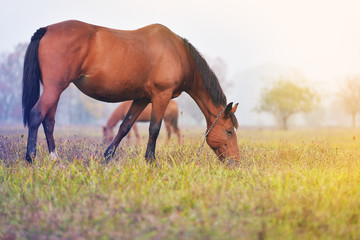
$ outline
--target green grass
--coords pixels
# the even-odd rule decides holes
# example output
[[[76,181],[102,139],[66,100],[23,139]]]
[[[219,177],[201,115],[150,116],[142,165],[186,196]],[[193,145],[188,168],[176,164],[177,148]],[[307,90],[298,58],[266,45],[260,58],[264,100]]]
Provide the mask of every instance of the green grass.
[[[241,164],[233,168],[219,162],[208,146],[204,147],[199,158],[189,164],[188,161],[195,153],[202,140],[201,132],[195,137],[185,137],[184,145],[179,146],[174,142],[168,146],[162,145],[162,137],[157,148],[158,166],[149,166],[144,162],[145,142],[139,147],[123,145],[117,152],[113,161],[106,165],[102,156],[105,147],[100,143],[101,139],[93,135],[73,137],[69,140],[59,133],[58,144],[59,161],[50,161],[44,140],[40,141],[36,162],[31,167],[23,161],[26,141],[20,134],[2,134],[0,138],[0,238],[37,239],[360,239],[360,131],[329,129],[325,130],[298,130],[292,131],[238,130]]]

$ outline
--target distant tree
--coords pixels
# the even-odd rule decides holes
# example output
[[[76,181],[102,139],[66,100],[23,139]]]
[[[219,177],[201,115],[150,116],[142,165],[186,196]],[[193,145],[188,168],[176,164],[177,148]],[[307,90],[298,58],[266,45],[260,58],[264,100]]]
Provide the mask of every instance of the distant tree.
[[[91,98],[83,94],[82,93],[80,100],[82,104],[85,109],[89,114],[92,119],[100,119],[104,114],[104,104],[101,102]]]
[[[98,101],[87,96],[80,91],[74,84],[70,84],[70,85],[62,94],[61,98],[59,102],[56,116],[59,123],[68,124],[92,124],[101,118],[105,121],[108,116],[104,110],[105,103]]]
[[[301,87],[294,83],[284,79],[283,77],[280,77],[278,81],[276,81],[273,87],[263,89],[261,96],[260,103],[256,110],[260,112],[268,112],[274,115],[284,130],[287,130],[288,126],[288,121],[290,117],[297,113],[304,112],[308,112],[312,110],[317,100],[316,94],[312,92],[309,88],[305,87]]]
[[[342,85],[340,85],[340,86],[338,94],[337,93],[340,105],[346,113],[350,114],[352,118],[352,125],[355,129],[356,125],[356,116],[360,111],[360,78],[359,74],[354,76],[350,76],[346,77]]]
[[[27,45],[26,43],[16,45],[14,51],[8,54],[2,54],[0,57],[0,120],[7,121],[16,119],[21,120],[22,109],[21,106],[22,72],[24,57]]]
[[[227,66],[224,60],[220,57],[216,57],[215,59],[208,59],[208,63],[209,65],[216,75],[220,82],[225,82],[227,77]]]
[[[233,86],[232,82],[228,81],[227,74],[228,76],[228,70],[226,62],[220,57],[216,57],[215,59],[209,59],[207,60],[211,69],[213,70],[217,77],[224,91],[225,91]]]

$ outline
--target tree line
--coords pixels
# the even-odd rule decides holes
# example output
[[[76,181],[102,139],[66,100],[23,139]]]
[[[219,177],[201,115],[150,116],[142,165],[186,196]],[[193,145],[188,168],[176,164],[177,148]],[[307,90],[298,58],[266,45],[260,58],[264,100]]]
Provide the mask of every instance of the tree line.
[[[321,101],[319,94],[310,87],[305,85],[307,79],[296,79],[292,76],[280,76],[262,90],[260,100],[255,109],[258,112],[267,112],[274,116],[281,128],[287,129],[290,118],[299,113],[305,113],[313,111]],[[0,122],[15,123],[20,123],[22,118],[21,96],[22,86],[22,70],[27,43],[21,43],[16,46],[12,52],[8,53],[4,53],[0,55]],[[62,123],[69,124],[75,124],[94,123],[98,120],[108,116],[112,108],[97,101],[85,96],[72,85],[64,92],[60,100],[57,117]],[[346,76],[341,83],[336,94],[336,101],[343,111],[351,117],[352,123],[352,127],[356,127],[357,116],[360,112],[360,75]],[[226,81],[226,63],[220,58],[210,60],[213,69],[219,77],[224,88],[231,88],[231,83]],[[187,106],[186,102],[182,105]]]

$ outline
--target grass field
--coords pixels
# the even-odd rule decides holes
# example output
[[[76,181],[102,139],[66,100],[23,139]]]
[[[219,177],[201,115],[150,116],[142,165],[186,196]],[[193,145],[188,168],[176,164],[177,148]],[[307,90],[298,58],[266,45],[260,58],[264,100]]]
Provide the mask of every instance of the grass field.
[[[157,149],[158,166],[149,166],[144,162],[145,142],[139,147],[122,145],[112,162],[105,164],[102,156],[105,147],[101,143],[101,139],[97,132],[81,128],[76,132],[56,129],[57,147],[60,159],[54,162],[49,159],[42,133],[39,134],[38,155],[35,164],[29,166],[23,159],[25,153],[26,137],[20,132],[6,132],[0,135],[0,239],[360,239],[360,130],[341,129],[280,131],[270,130],[238,130],[241,159],[239,166],[228,166],[218,161],[215,155],[206,144],[200,156],[191,163],[187,162],[194,155],[202,140],[202,131],[184,131],[185,139],[181,146],[174,142],[167,146],[163,145],[164,135],[160,137]]]

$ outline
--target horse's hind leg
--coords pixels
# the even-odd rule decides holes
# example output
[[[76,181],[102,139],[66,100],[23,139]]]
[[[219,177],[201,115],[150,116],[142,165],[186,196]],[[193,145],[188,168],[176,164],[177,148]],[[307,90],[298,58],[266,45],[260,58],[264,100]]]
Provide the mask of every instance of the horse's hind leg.
[[[178,143],[181,144],[181,136],[180,131],[176,123],[176,125],[175,125],[174,123],[173,128],[173,129],[175,133],[176,134],[178,139]]]
[[[57,159],[58,157],[55,146],[55,143],[53,135],[55,122],[55,115],[57,107],[58,102],[58,100],[48,112],[45,117],[42,123],[43,125],[44,131],[46,138],[47,143],[51,159]]]
[[[128,112],[120,126],[119,130],[116,136],[113,141],[107,149],[104,154],[107,163],[109,161],[114,154],[117,148],[124,136],[128,133],[138,117],[146,107],[148,104],[148,102],[142,101],[138,101],[134,100]]]
[[[135,124],[134,122],[133,129],[135,134],[136,142],[137,140],[137,145],[140,145],[141,143],[141,141],[139,133],[137,126],[136,122]]]
[[[166,122],[164,118],[164,120],[167,134],[167,137],[166,144],[168,144],[170,140],[171,136],[171,126],[170,121],[166,120]]]
[[[179,128],[178,128],[173,131],[177,134],[178,142],[179,144],[183,143],[181,141],[181,136]]]
[[[36,155],[36,144],[37,138],[38,128],[42,121],[43,116],[42,118],[41,110],[39,107],[39,105],[35,105],[30,112],[29,118],[29,122],[28,126],[29,128],[28,133],[27,150],[25,159],[31,164]]]
[[[31,109],[29,119],[29,124],[28,139],[26,156],[26,160],[31,164],[36,155],[36,145],[38,129],[40,125],[43,121],[46,115],[51,108],[58,102],[60,94],[59,93],[50,91],[44,88],[44,90],[41,96],[35,106]],[[47,124],[51,126],[51,124]],[[56,106],[55,109],[56,111]]]

